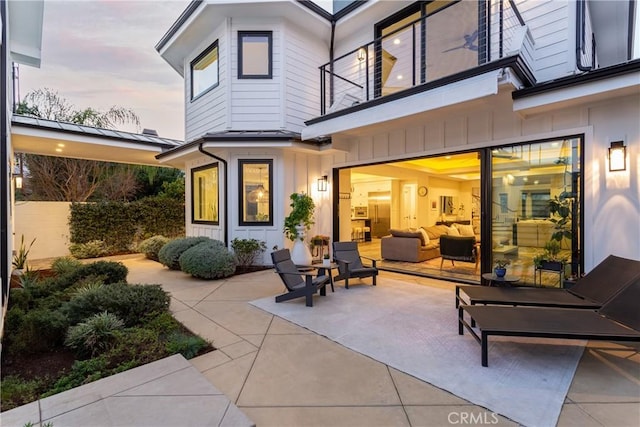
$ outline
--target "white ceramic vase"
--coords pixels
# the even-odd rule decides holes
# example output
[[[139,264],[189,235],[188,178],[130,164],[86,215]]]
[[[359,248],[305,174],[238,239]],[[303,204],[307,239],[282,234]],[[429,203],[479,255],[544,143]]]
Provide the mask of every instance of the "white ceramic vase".
[[[305,244],[304,239],[306,234],[306,230],[304,225],[297,225],[296,229],[298,233],[298,237],[296,239],[293,247],[291,251],[291,258],[295,265],[312,265],[312,256],[309,247]]]

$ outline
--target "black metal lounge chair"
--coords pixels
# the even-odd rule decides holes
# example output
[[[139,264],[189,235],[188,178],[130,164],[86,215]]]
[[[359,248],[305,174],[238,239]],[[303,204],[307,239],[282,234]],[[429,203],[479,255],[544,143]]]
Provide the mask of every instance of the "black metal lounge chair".
[[[537,306],[592,309],[600,308],[605,303],[632,282],[634,278],[640,277],[640,261],[610,255],[582,278],[570,289],[546,288],[530,288],[526,287],[506,288],[469,285],[462,285],[456,286],[456,308],[461,304],[470,305],[482,304],[528,306]],[[461,290],[467,297],[467,302],[461,295]]]
[[[459,309],[459,334],[463,335],[465,327],[481,345],[481,358],[482,366],[488,366],[488,342],[490,336],[540,337],[547,338],[600,340],[611,341],[640,341],[640,312],[638,308],[640,301],[640,276],[608,301],[599,311],[565,308],[545,307],[468,306],[462,304]],[[464,318],[462,312],[466,312],[475,322],[480,332],[480,336]]]
[[[306,306],[311,307],[313,306],[312,296],[319,291],[321,296],[326,296],[326,284],[330,282],[331,277],[328,275],[319,275],[315,277],[311,272],[313,269],[307,272],[300,271],[296,266],[291,259],[289,249],[283,249],[271,252],[271,257],[276,271],[282,280],[288,292],[284,294],[276,296],[275,299],[276,303],[301,297],[305,297],[306,302]]]
[[[335,261],[338,265],[338,270],[339,274],[334,277],[334,282],[340,280],[345,280],[345,288],[349,289],[349,278],[359,278],[372,277],[373,282],[373,286],[376,286],[376,278],[378,274],[378,270],[376,266],[376,260],[368,257],[361,256],[358,251],[357,242],[333,242],[333,256]],[[362,262],[363,258],[372,262],[372,267],[365,267]]]

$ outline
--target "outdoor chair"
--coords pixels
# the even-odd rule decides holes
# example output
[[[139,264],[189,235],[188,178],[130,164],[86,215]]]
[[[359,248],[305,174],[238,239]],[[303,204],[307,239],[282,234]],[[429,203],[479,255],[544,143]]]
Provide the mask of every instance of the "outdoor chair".
[[[357,242],[333,242],[333,254],[334,260],[338,265],[338,275],[334,276],[334,281],[345,280],[345,288],[349,289],[349,278],[359,278],[372,277],[372,285],[376,287],[376,278],[378,274],[378,270],[376,266],[376,260],[372,258],[361,256],[358,251]],[[372,265],[371,267],[364,266],[362,262],[362,258],[371,261]]]
[[[440,270],[442,270],[445,259],[450,260],[455,267],[454,261],[458,261],[475,263],[475,271],[477,271],[480,257],[477,248],[475,236],[456,236],[442,235],[440,238],[440,249],[441,259]]]
[[[460,305],[458,318],[459,328],[458,334],[463,335],[465,327],[481,345],[481,366],[488,366],[489,336],[541,337],[548,338],[617,341],[640,341],[640,313],[637,308],[640,300],[640,276],[636,279],[611,299],[598,311],[551,307],[525,307]],[[479,330],[479,335],[473,328],[471,324],[464,319],[463,312],[468,314]]]
[[[570,308],[598,309],[619,292],[630,284],[635,278],[640,277],[640,261],[610,255],[578,281],[571,289],[521,287],[505,288],[470,285],[457,285],[456,290],[456,308],[461,304],[481,304],[527,306],[540,306]],[[461,296],[460,292],[465,293],[467,301]]]
[[[306,306],[313,307],[313,295],[319,291],[321,296],[325,296],[326,292],[325,285],[330,282],[331,276],[326,274],[314,276],[311,271],[316,270],[309,266],[309,271],[300,271],[293,262],[288,249],[283,249],[272,252],[271,255],[275,270],[279,275],[287,290],[287,292],[274,298],[277,303],[301,297],[305,297]]]

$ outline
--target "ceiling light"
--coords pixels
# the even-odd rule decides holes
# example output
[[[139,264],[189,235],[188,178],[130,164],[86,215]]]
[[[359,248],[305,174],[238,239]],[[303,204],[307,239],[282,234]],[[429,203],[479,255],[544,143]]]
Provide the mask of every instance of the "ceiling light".
[[[395,38],[397,39],[394,39],[393,43],[395,44],[393,45],[398,45],[402,42],[401,41],[399,38]]]
[[[62,149],[60,148],[56,148],[55,151],[58,152],[62,152]]]
[[[403,78],[403,76],[402,75],[398,75],[397,78],[397,80],[402,80]]]
[[[528,181],[528,177],[523,177],[523,181],[526,182]]]
[[[63,148],[61,147],[65,147],[65,144],[62,143],[58,143],[57,146]]]
[[[535,185],[539,184],[539,180],[535,180],[534,183]]]

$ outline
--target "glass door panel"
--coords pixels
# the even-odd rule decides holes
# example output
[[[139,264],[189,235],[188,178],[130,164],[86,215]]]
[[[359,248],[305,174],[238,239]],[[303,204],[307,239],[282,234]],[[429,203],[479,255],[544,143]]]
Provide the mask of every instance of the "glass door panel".
[[[565,278],[577,272],[579,221],[578,205],[579,206],[580,138],[567,139],[502,147],[492,150],[492,178],[491,241],[492,265],[497,260],[507,259],[511,264],[507,267],[508,274],[520,276],[520,284],[529,285],[562,287]],[[543,261],[557,261],[557,264],[547,264]]]

